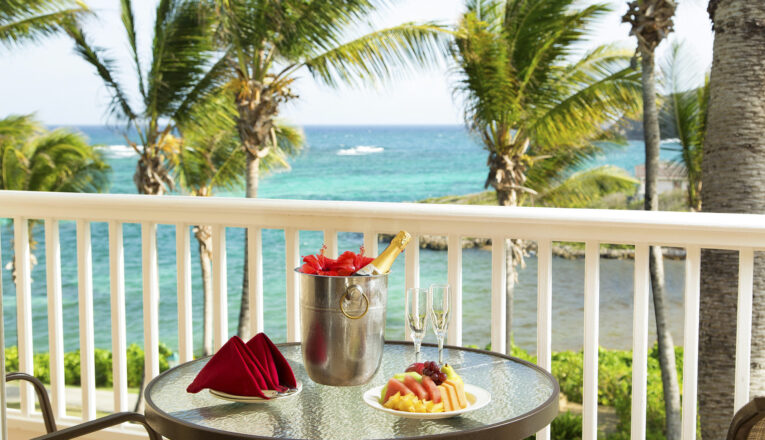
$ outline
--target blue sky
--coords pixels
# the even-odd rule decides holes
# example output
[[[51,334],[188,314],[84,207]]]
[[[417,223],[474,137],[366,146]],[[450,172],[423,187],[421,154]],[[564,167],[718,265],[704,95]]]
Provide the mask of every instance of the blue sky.
[[[0,48],[0,117],[10,114],[35,113],[44,123],[74,125],[101,124],[106,121],[105,111],[109,101],[109,94],[91,68],[73,53],[71,44],[65,37],[47,39],[42,45],[11,49]],[[285,108],[283,115],[294,123],[306,125],[333,124],[457,124],[462,122],[459,106],[453,100],[451,89],[452,76],[447,65],[440,69],[410,74],[407,78],[377,89],[343,87],[332,89],[314,82],[305,71],[294,87],[301,99]],[[684,40],[693,52],[700,66],[707,66],[711,63],[713,38],[704,0],[680,0],[675,20],[675,37]],[[131,74],[126,42],[119,19],[118,0],[87,0],[88,4],[97,12],[99,19],[90,21],[85,28],[101,46],[109,48],[123,67],[123,76],[130,82]],[[416,20],[435,20],[454,24],[462,9],[463,0],[401,0],[377,16],[375,23],[381,26]],[[614,12],[604,18],[595,29],[591,45],[618,43],[630,48],[634,47],[634,38],[628,36],[629,26],[619,22],[626,8],[626,1],[612,1]],[[148,48],[155,0],[134,0],[139,24],[139,45]],[[659,48],[660,54],[668,44],[664,43]]]

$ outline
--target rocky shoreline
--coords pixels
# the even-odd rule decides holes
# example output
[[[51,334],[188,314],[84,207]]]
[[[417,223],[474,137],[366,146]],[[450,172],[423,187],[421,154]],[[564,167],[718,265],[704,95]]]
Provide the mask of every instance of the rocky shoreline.
[[[578,246],[561,243],[553,244],[552,251],[553,255],[561,258],[570,259],[584,258],[585,250],[582,246]],[[600,251],[601,258],[614,259],[634,259],[634,248],[621,248],[605,246],[601,246]],[[447,238],[443,236],[422,235],[419,240],[420,249],[441,250],[447,250]],[[470,248],[479,248],[485,250],[490,250],[491,244],[491,239],[485,238],[463,237],[462,242],[463,249]],[[664,257],[668,259],[681,260],[685,258],[685,248],[662,247]],[[525,249],[528,253],[536,253],[537,245],[535,241],[528,241],[524,243]],[[379,239],[388,243],[394,235],[389,234],[380,234]]]

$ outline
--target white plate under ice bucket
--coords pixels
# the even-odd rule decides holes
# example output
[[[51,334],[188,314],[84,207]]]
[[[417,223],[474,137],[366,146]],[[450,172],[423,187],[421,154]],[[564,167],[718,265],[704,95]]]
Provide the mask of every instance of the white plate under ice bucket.
[[[454,411],[431,413],[419,413],[400,411],[392,409],[386,408],[379,402],[380,396],[383,386],[375,387],[366,391],[363,396],[364,402],[375,409],[386,413],[405,418],[426,420],[448,418],[457,416],[477,410],[487,405],[491,400],[491,396],[489,392],[475,385],[465,384],[464,387],[468,403],[466,408]]]
[[[209,391],[212,396],[229,401],[243,403],[267,403],[279,400],[283,400],[294,396],[298,394],[302,391],[302,382],[298,381],[296,382],[297,387],[293,389],[288,389],[287,391],[280,393],[275,390],[261,390],[270,399],[264,399],[258,396],[244,396],[234,395],[211,389]]]

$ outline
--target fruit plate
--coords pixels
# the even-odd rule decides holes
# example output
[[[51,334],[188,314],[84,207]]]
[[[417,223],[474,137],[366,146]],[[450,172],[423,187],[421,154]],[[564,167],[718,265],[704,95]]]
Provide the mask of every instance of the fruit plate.
[[[302,382],[297,381],[297,387],[280,393],[275,390],[262,390],[265,395],[269,397],[269,399],[264,399],[257,396],[244,396],[234,395],[211,389],[209,390],[210,394],[217,398],[229,401],[243,403],[267,403],[287,399],[296,395],[302,391]]]
[[[475,385],[465,384],[464,387],[466,396],[468,400],[468,405],[466,408],[454,411],[433,413],[417,413],[401,411],[386,408],[379,402],[380,396],[383,386],[375,387],[366,391],[363,396],[364,402],[375,409],[390,414],[405,418],[426,420],[448,418],[457,416],[477,410],[487,405],[491,401],[491,396],[489,392]]]

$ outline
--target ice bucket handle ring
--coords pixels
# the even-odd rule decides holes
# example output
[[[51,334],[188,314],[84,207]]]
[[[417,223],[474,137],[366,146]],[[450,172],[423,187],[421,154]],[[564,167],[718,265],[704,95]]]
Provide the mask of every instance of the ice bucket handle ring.
[[[363,317],[368,312],[369,306],[369,300],[367,296],[363,291],[360,286],[354,284],[348,287],[345,293],[341,299],[339,304],[341,312],[349,319],[359,319]],[[359,315],[350,315],[344,308],[343,304],[346,299],[357,299],[360,294],[365,302],[365,308],[363,312]]]

